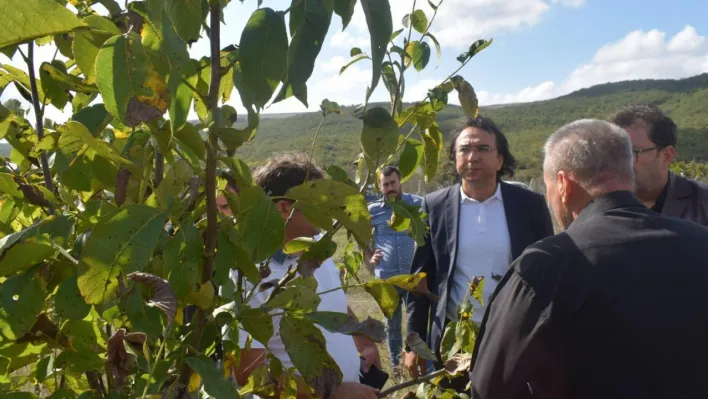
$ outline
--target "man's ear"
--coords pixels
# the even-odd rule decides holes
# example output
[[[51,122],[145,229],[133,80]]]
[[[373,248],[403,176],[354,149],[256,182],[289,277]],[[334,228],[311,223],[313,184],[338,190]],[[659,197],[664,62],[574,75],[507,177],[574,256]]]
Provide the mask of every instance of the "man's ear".
[[[573,194],[573,185],[566,171],[559,171],[556,178],[556,184],[558,184],[558,190],[563,204],[568,204],[570,201]]]
[[[667,146],[669,147],[664,148],[661,154],[662,165],[663,163],[667,167],[673,162],[677,155],[677,153],[676,149],[672,146]]]
[[[278,211],[282,216],[286,220],[290,215],[292,208],[291,204],[287,201],[283,200],[280,200],[275,203],[275,206]]]

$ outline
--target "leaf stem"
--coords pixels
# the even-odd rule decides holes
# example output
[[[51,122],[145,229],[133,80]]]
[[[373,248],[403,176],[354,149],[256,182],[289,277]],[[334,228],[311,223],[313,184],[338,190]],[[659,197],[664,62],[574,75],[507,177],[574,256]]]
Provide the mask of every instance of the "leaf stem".
[[[404,73],[406,69],[405,62],[405,58],[403,54],[400,54],[401,62],[401,67],[399,79],[398,86],[394,100],[394,109],[398,107],[398,103],[399,101],[403,102],[404,78]],[[407,45],[411,39],[413,26],[412,21],[409,21],[409,29],[407,39],[404,43],[403,51],[405,53]],[[408,19],[412,18],[415,8],[417,0],[413,0],[412,9]]]
[[[146,398],[150,385],[153,376],[158,362],[163,351],[172,326],[171,325],[167,327],[164,337],[156,355],[155,360],[150,368],[147,381],[141,397],[142,399]]]
[[[43,109],[40,105],[35,72],[34,65],[34,41],[30,41],[28,44],[28,54],[26,57],[22,54],[26,61],[28,68],[32,101],[36,120],[36,128],[39,141],[40,141],[44,138],[43,115]],[[45,185],[50,192],[54,193],[55,189],[52,180],[47,158],[46,152],[41,152],[40,158]],[[54,215],[54,209],[49,207],[49,214]]]
[[[404,382],[400,384],[395,385],[383,391],[381,391],[378,395],[379,398],[383,398],[393,393],[398,391],[412,386],[418,384],[430,381],[446,373],[446,369],[441,369],[436,371],[425,376]]]

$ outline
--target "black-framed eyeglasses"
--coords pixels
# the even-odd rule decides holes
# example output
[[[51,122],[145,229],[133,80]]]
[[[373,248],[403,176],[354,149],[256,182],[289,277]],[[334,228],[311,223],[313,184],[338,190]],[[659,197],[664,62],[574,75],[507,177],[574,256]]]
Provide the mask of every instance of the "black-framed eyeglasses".
[[[655,146],[653,147],[647,148],[639,150],[633,149],[632,151],[634,155],[634,163],[637,163],[640,154],[654,150],[659,150],[659,147]]]

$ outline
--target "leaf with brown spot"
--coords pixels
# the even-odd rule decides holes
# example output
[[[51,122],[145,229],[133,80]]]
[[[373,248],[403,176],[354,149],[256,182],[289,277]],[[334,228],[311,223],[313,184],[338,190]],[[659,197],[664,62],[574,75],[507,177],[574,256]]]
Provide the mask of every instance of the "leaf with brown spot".
[[[153,296],[148,304],[149,305],[157,308],[164,312],[168,320],[167,328],[169,329],[176,316],[177,308],[177,299],[176,295],[166,280],[161,279],[157,276],[147,273],[135,272],[128,275],[129,280],[143,283],[149,286],[153,291]]]
[[[387,279],[385,281],[396,286],[414,293],[415,294],[420,294],[428,296],[432,301],[438,301],[439,297],[431,292],[429,290],[427,286],[427,274],[423,272],[415,274],[407,274],[395,276]]]
[[[470,295],[480,303],[480,305],[484,306],[483,289],[484,291],[485,282],[484,277],[478,277],[474,277],[470,284],[469,289]]]
[[[472,364],[472,353],[458,353],[445,362],[444,367],[447,373],[452,376],[456,376],[462,373],[466,373],[470,371]]]

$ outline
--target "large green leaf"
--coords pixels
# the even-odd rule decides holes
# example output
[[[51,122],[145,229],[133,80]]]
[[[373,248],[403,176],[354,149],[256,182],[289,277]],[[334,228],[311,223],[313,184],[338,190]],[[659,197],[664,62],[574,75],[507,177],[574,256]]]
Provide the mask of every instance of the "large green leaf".
[[[59,244],[63,244],[65,239],[69,234],[72,227],[72,221],[65,216],[60,216],[56,217],[50,217],[29,228],[7,235],[0,240],[0,276],[7,276],[26,269],[53,255],[56,251],[48,240],[43,235],[47,235]]]
[[[354,317],[346,313],[333,312],[327,311],[308,313],[306,317],[312,320],[330,332],[351,335],[363,336],[375,342],[380,343],[384,342],[387,336],[386,332],[386,328],[381,321],[368,317],[364,321],[360,322]]]
[[[40,69],[39,73],[42,89],[46,96],[46,98],[50,100],[52,105],[61,110],[66,105],[69,100],[69,94],[67,90],[59,84],[55,78],[50,74],[45,66],[52,66],[48,63],[43,63]]]
[[[245,85],[255,105],[260,108],[264,107],[270,99],[277,87],[287,74],[287,59],[288,39],[283,15],[269,8],[262,8],[255,11],[251,16],[241,36],[239,58]]]
[[[83,269],[78,279],[78,286],[87,303],[94,304],[102,304],[113,296],[119,285],[119,277],[145,268],[157,244],[160,233],[164,228],[167,215],[154,208],[144,205],[128,205],[96,225],[90,235],[82,253],[80,260]]]
[[[8,64],[0,64],[0,66],[7,72],[0,76],[0,87],[4,87],[7,83],[14,82],[16,87],[20,93],[22,95],[29,101],[31,101],[31,95],[29,94],[31,89],[30,79],[28,74],[22,70]],[[44,93],[40,85],[37,86],[39,101],[43,102],[45,97]]]
[[[234,384],[224,379],[223,374],[216,366],[216,364],[209,358],[204,355],[199,357],[192,357],[185,359],[190,368],[196,372],[201,376],[204,385],[204,389],[208,395],[217,399],[231,399],[240,397]]]
[[[406,58],[406,66],[408,66],[412,63],[416,71],[422,71],[427,65],[429,61],[431,53],[430,46],[426,42],[412,41],[406,48],[407,57]]]
[[[60,285],[55,297],[55,310],[60,317],[71,320],[79,320],[84,318],[89,313],[91,306],[85,302],[78,287],[76,274],[70,278],[66,280]]]
[[[103,44],[114,35],[118,35],[122,33],[109,19],[96,15],[89,15],[83,21],[93,29],[89,31],[78,31],[74,33],[74,39],[71,44],[74,57],[77,66],[84,76],[87,83],[95,83],[95,67],[96,57]]]
[[[273,336],[274,332],[273,316],[259,308],[244,308],[240,313],[239,318],[245,331],[249,333],[254,339],[266,346],[267,346],[270,339]]]
[[[287,79],[284,83],[275,101],[278,102],[294,96],[307,107],[307,88],[306,83],[311,76],[314,69],[315,61],[321,49],[331,22],[333,11],[333,5],[332,0],[308,0],[304,1],[293,1],[291,9],[291,35],[293,35],[287,54],[287,64],[288,68]]]
[[[145,333],[151,338],[156,338],[160,336],[163,327],[161,321],[160,310],[154,307],[147,307],[143,298],[141,287],[136,287],[136,289],[127,296],[123,303],[126,313],[134,331],[139,331]]]
[[[428,26],[428,20],[426,16],[424,10],[418,9],[413,12],[410,16],[410,22],[412,26],[417,32],[421,33],[425,33]]]
[[[417,245],[422,246],[425,242],[425,236],[427,233],[427,228],[423,218],[424,217],[419,206],[410,205],[402,201],[397,200],[391,203],[393,211],[393,216],[391,222],[391,228],[397,231],[408,231],[410,236],[413,237]]]
[[[400,298],[395,286],[383,280],[376,279],[366,283],[365,288],[367,292],[369,292],[378,304],[386,318],[392,318],[394,313],[400,302]]]
[[[361,142],[367,162],[370,170],[374,170],[388,158],[396,149],[399,135],[398,126],[386,109],[379,107],[375,107],[366,111],[363,118],[363,125],[361,135]]]
[[[321,331],[314,325],[312,321],[298,317],[286,312],[282,317],[279,324],[279,332],[286,350],[294,365],[303,377],[307,380],[317,379],[326,370],[334,370],[338,377],[338,381],[341,381],[342,376],[341,371],[327,351],[325,339]]]
[[[276,208],[272,200],[263,193],[262,189],[255,187],[249,187],[243,191],[240,197],[251,192],[257,199],[249,208],[243,219],[239,219],[239,229],[242,233],[242,244],[251,256],[254,262],[257,263],[269,257],[283,245],[285,230],[285,226],[283,218]]]
[[[200,160],[205,160],[206,150],[205,144],[196,127],[190,123],[185,123],[181,129],[174,133],[174,137],[182,144],[191,150]],[[191,92],[190,97],[191,99]]]
[[[197,41],[200,37],[200,33],[205,14],[202,7],[208,4],[200,0],[169,0],[165,2],[168,15],[174,26],[178,34],[189,44]]]
[[[361,0],[362,6],[370,34],[371,40],[372,70],[372,79],[371,84],[367,91],[367,101],[377,86],[381,75],[381,67],[389,41],[393,32],[393,25],[389,0]]]
[[[143,122],[148,122],[160,117],[165,113],[170,103],[170,94],[165,80],[154,69],[148,61],[147,54],[137,33],[115,36],[106,41],[100,49],[96,58],[96,80],[104,101],[107,110],[122,123],[129,127],[134,127]]]
[[[3,28],[0,32],[0,49],[38,38],[72,31],[85,25],[75,14],[54,0],[3,0],[0,4],[0,13],[3,17]]]
[[[313,277],[298,277],[290,283],[280,292],[269,301],[264,304],[264,307],[271,309],[281,308],[296,312],[311,312],[316,310],[321,300],[316,292],[317,286],[317,280]]]
[[[187,219],[180,224],[179,228],[175,234],[166,245],[163,255],[168,273],[168,280],[178,298],[185,299],[190,292],[195,292],[199,290],[201,281],[200,268],[204,250],[201,236],[191,220]]]
[[[229,277],[230,270],[240,270],[247,279],[253,283],[257,283],[259,278],[258,269],[251,259],[247,251],[239,245],[239,241],[232,232],[234,227],[222,221],[223,227],[221,225],[217,241],[217,252],[215,257],[214,270],[214,283],[218,286],[226,284]]]
[[[423,146],[420,141],[413,139],[408,139],[401,154],[399,162],[399,169],[401,173],[401,183],[407,181],[415,172],[423,157]]]
[[[322,179],[305,183],[292,188],[286,193],[287,197],[296,200],[295,207],[300,207],[299,203],[304,203],[310,206],[302,209],[319,209],[320,213],[325,213],[341,222],[346,228],[354,234],[360,244],[366,245],[371,236],[370,217],[364,196],[358,192],[356,188],[338,181],[326,179]]]
[[[6,338],[11,340],[15,340],[28,333],[36,321],[38,316],[44,305],[45,289],[43,281],[34,271],[17,276],[13,276],[4,281],[0,286],[0,334]]]
[[[354,13],[354,9],[357,2],[357,0],[334,0],[334,12],[341,17],[342,21],[342,30],[345,30],[348,25],[349,24]]]

